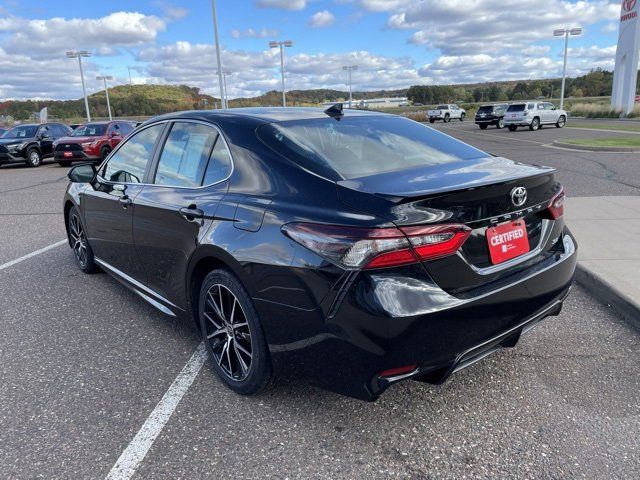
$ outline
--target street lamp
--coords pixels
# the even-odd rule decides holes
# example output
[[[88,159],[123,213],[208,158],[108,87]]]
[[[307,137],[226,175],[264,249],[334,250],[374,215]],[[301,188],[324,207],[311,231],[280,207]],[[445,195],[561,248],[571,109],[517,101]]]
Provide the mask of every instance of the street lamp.
[[[561,89],[560,109],[563,109],[564,104],[566,72],[567,62],[568,46],[569,36],[579,36],[582,32],[582,28],[573,28],[569,29],[565,28],[566,29],[557,29],[553,31],[553,35],[557,37],[565,36],[564,58],[563,71]]]
[[[97,75],[96,80],[103,80],[104,84],[105,92],[106,96],[107,106],[109,116],[109,120],[112,121],[112,115],[110,107],[109,97],[107,85],[107,80],[113,80],[113,76],[98,76]]]
[[[349,109],[353,108],[352,107],[352,73],[353,71],[358,69],[358,65],[351,65],[349,66],[343,66],[342,69],[349,72]]]
[[[223,78],[221,58],[220,49],[217,18],[216,0],[212,0],[212,10],[214,29],[215,47],[216,51],[217,63],[217,68],[219,80],[220,96],[223,109],[227,108],[225,102],[225,92],[223,84]]]
[[[228,99],[227,88],[227,84],[226,80],[227,76],[234,74],[230,71],[224,71],[223,74],[223,83],[225,95],[225,99],[224,101],[226,105],[226,108],[229,108]]]
[[[131,71],[132,67],[131,66],[127,66],[129,77],[129,83],[131,87],[132,84],[132,80]]]
[[[88,100],[86,92],[84,77],[81,58],[91,56],[91,52],[84,50],[79,50],[77,51],[67,51],[65,55],[69,58],[78,58],[80,72],[86,112],[87,117],[87,121],[91,122]]]
[[[269,41],[269,48],[280,48],[281,77],[282,87],[282,98],[283,108],[286,107],[285,84],[284,60],[283,47],[292,47],[293,43],[290,39],[285,41]]]

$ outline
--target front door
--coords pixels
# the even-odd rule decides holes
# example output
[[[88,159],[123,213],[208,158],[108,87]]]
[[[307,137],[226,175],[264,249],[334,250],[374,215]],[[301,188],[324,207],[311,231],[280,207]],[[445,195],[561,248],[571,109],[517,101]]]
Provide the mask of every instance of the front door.
[[[139,281],[144,282],[144,271],[141,267],[135,249],[132,226],[135,199],[143,190],[143,183],[152,159],[157,141],[166,124],[158,124],[140,131],[126,141],[101,169],[95,183],[84,191],[81,197],[81,207],[83,211],[88,240],[99,262],[106,263],[108,268],[116,269],[118,273],[123,273]]]
[[[151,181],[152,185],[146,186],[134,200],[133,234],[139,256],[146,269],[149,287],[174,305],[184,305],[186,301],[186,277],[190,259],[215,217],[217,207],[228,188],[228,177],[231,170],[230,154],[224,139],[214,126],[198,122],[176,121],[172,126],[162,150],[159,154]]]

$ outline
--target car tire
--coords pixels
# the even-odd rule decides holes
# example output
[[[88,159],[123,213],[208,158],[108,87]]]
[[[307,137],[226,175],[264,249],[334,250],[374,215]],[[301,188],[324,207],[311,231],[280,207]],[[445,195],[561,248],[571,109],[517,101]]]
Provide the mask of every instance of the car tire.
[[[215,373],[230,389],[241,395],[253,395],[259,393],[268,387],[274,380],[269,352],[260,321],[250,296],[235,275],[226,270],[218,269],[209,273],[205,278],[200,289],[199,306],[199,319],[202,335]]]
[[[84,227],[78,211],[74,206],[69,210],[68,221],[68,237],[69,243],[73,251],[76,264],[84,273],[90,274],[99,271],[99,267],[95,264],[93,252],[86,236]]]
[[[435,121],[435,120],[430,118],[429,121],[432,125]]]
[[[486,130],[487,128],[487,124],[480,124],[479,126],[481,130]]]
[[[566,117],[563,115],[561,115],[558,120],[558,122],[554,125],[558,128],[563,128],[566,124]]]
[[[514,132],[517,130],[517,126],[515,125],[509,125],[508,127],[509,131]]]
[[[29,167],[37,167],[41,165],[42,161],[42,157],[38,149],[34,148],[30,148],[26,154],[26,165]]]
[[[71,162],[69,161],[58,161],[58,163],[60,167],[64,167],[66,168],[70,166],[71,164]]]
[[[446,114],[444,118],[444,123],[446,123],[450,122],[450,115],[448,114]]]
[[[501,117],[496,125],[497,129],[503,129],[504,127],[504,121]]]
[[[101,149],[100,162],[104,161],[109,154],[110,154],[111,150],[110,148],[105,146]]]
[[[460,118],[460,122],[463,122],[465,118],[465,113],[462,113]]]
[[[538,117],[534,117],[530,125],[529,124],[529,129],[532,131],[537,131],[540,127],[540,121]]]

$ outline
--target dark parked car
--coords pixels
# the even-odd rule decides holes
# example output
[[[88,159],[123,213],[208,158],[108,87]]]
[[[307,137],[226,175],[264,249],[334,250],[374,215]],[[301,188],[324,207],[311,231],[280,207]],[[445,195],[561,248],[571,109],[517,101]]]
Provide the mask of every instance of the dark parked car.
[[[53,156],[53,142],[57,139],[65,136],[72,132],[70,128],[63,124],[57,123],[45,123],[43,124],[24,124],[13,127],[4,133],[0,138],[0,165],[4,164],[20,162],[25,164],[30,167],[35,167],[39,166],[44,158]]]
[[[93,122],[80,125],[68,136],[61,138],[54,143],[54,155],[57,162],[62,166],[68,166],[74,161],[103,161],[108,155],[120,142],[124,138],[134,130],[134,126],[131,122],[123,121]]]
[[[489,125],[493,125],[500,129],[504,128],[504,117],[508,105],[504,104],[500,104],[496,105],[483,105],[478,110],[475,117],[475,123],[482,129],[486,129]]]
[[[361,399],[374,400],[393,383],[407,378],[435,383],[501,347],[513,347],[523,334],[547,316],[558,314],[570,288],[576,263],[576,243],[563,221],[564,193],[551,168],[518,163],[486,153],[421,124],[394,115],[336,108],[327,109],[235,109],[223,112],[204,111],[169,114],[149,120],[119,145],[98,171],[91,163],[70,169],[71,182],[64,197],[64,218],[77,265],[85,272],[107,271],[165,314],[195,318],[206,344],[216,373],[232,389],[244,395],[261,391],[274,376],[299,376],[319,386]]]

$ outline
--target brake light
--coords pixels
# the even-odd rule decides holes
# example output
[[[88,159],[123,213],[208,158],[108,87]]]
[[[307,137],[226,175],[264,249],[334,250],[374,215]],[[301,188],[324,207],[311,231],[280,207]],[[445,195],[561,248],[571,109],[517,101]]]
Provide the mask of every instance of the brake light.
[[[565,193],[563,188],[551,201],[547,210],[552,218],[554,220],[559,218],[563,216],[564,212]]]
[[[410,264],[454,254],[462,245],[471,231],[467,226],[454,224],[444,225],[380,228],[371,229],[304,223],[291,223],[282,227],[283,232],[293,240],[343,268],[352,269],[372,269]]]

